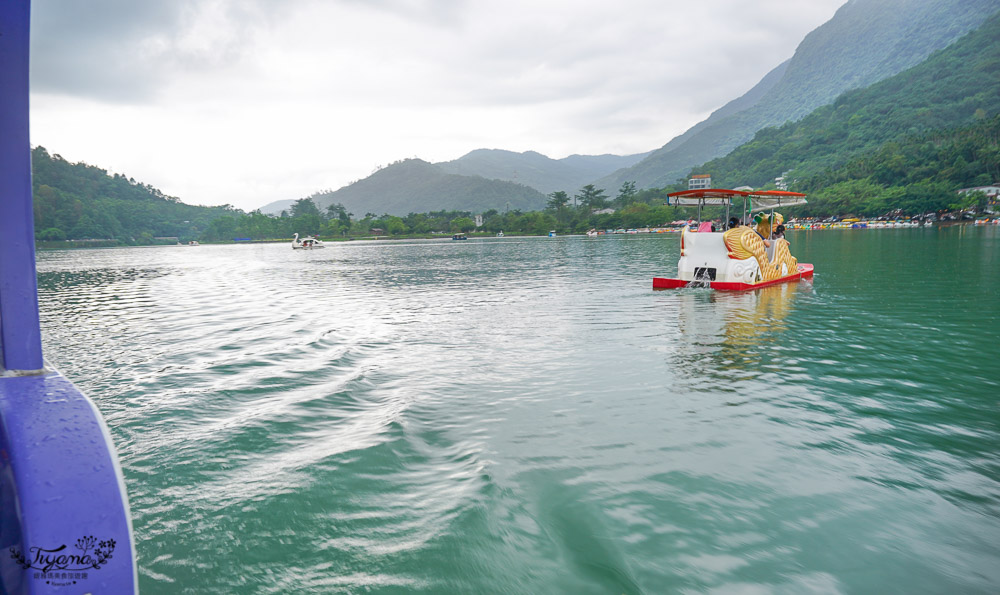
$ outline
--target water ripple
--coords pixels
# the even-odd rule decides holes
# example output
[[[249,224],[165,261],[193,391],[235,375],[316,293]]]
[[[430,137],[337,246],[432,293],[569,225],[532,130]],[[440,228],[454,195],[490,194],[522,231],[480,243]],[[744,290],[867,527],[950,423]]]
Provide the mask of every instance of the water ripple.
[[[349,242],[305,254],[275,245],[40,252],[39,286],[47,356],[96,400],[114,433],[130,491],[143,592],[618,592],[993,592],[1000,580],[1000,431],[995,332],[1000,314],[988,307],[1000,295],[996,230],[939,228],[850,234],[798,232],[788,236],[801,261],[817,264],[816,280],[734,295],[704,290],[651,292],[650,277],[674,271],[677,237],[511,238],[467,241]],[[941,272],[940,284],[915,284],[928,265]]]

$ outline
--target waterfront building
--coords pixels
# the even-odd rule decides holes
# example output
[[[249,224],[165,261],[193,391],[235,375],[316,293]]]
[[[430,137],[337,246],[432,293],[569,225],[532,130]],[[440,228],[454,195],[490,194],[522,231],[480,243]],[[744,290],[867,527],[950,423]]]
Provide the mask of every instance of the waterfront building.
[[[711,175],[707,174],[697,174],[690,177],[689,182],[689,189],[706,189],[711,188]]]

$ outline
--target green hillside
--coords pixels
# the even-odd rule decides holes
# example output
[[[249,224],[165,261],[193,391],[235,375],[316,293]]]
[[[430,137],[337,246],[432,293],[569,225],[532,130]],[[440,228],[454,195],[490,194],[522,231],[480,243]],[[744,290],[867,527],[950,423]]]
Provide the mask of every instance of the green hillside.
[[[511,182],[444,173],[439,167],[418,159],[408,159],[387,166],[368,177],[336,191],[316,194],[311,197],[322,210],[335,203],[342,204],[349,211],[359,216],[366,213],[400,215],[412,213],[444,210],[482,212],[492,209],[500,210],[515,209],[529,211],[544,208],[546,197],[533,188]]]
[[[805,211],[812,215],[847,215],[876,216],[894,212],[918,214],[962,207],[985,207],[984,196],[957,197],[955,189],[991,185],[1000,181],[1000,115],[974,125],[911,136],[885,144],[877,150],[865,153],[836,169],[812,176],[801,183],[798,188],[810,194],[810,203]]]
[[[58,155],[51,155],[41,146],[32,151],[34,209],[36,238],[40,240],[71,240],[102,239],[127,244],[152,244],[155,237],[176,237],[184,241],[198,238],[212,219],[233,211],[228,207],[203,207],[183,204],[176,198],[167,196],[155,188],[117,174],[110,176],[106,170],[82,163],[70,163]]]
[[[813,190],[835,183],[874,176],[873,182],[887,187],[926,182],[945,183],[949,189],[994,183],[1000,179],[997,169],[996,135],[989,136],[1000,110],[1000,12],[980,27],[919,65],[865,89],[850,91],[798,122],[759,131],[752,140],[725,156],[693,169],[692,173],[711,173],[715,186],[732,187],[741,185],[764,186],[787,170],[795,189]],[[983,140],[969,145],[965,141],[972,136]],[[957,154],[947,147],[963,146]]]
[[[699,130],[680,143],[672,141],[633,167],[595,182],[600,187],[617,187],[624,181],[635,180],[639,187],[659,187],[673,183],[693,166],[723,155],[751,139],[756,131],[799,119],[848,90],[865,87],[919,63],[934,51],[945,47],[967,32],[976,28],[997,9],[996,0],[852,0],[839,9],[832,19],[806,36],[777,82],[745,109],[698,125]]]

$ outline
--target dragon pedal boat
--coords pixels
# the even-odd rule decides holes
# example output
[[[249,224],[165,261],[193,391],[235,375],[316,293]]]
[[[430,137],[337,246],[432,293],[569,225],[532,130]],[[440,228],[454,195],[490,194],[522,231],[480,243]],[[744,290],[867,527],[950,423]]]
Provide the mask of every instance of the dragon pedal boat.
[[[720,189],[697,189],[668,194],[668,205],[699,206],[699,220],[701,208],[707,205],[725,205],[728,215],[734,199],[743,199],[743,213],[759,212],[754,218],[756,228],[737,223],[724,232],[711,231],[710,223],[701,224],[696,232],[686,225],[682,230],[680,240],[681,246],[677,278],[653,278],[653,289],[673,289],[691,285],[731,291],[745,291],[813,276],[813,265],[801,263],[791,254],[788,241],[783,238],[771,239],[772,227],[782,222],[782,216],[773,210],[780,206],[791,206],[806,203],[804,194],[784,191],[764,191],[750,192]]]

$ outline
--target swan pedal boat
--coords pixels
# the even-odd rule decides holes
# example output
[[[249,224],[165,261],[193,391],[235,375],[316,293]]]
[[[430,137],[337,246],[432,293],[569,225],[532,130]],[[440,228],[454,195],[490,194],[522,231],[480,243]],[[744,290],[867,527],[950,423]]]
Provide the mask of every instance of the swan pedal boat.
[[[769,247],[754,228],[743,225],[721,232],[712,232],[710,223],[703,223],[696,232],[687,225],[682,229],[680,239],[681,247],[677,278],[653,278],[653,289],[674,289],[691,285],[725,291],[745,291],[812,277],[814,269],[812,264],[799,263],[789,250],[789,242],[783,238],[771,240]],[[804,194],[784,191],[764,191],[750,192],[721,189],[697,189],[668,194],[668,205],[699,206],[699,215],[702,207],[708,205],[725,205],[728,212],[734,198],[743,198],[745,212],[771,210],[771,215],[761,214],[762,223],[757,225],[769,237],[771,222],[781,222],[772,210],[779,206],[791,206],[806,203]]]
[[[325,246],[322,241],[311,236],[307,236],[299,240],[299,233],[295,233],[292,245],[292,249],[313,249],[324,248]]]

